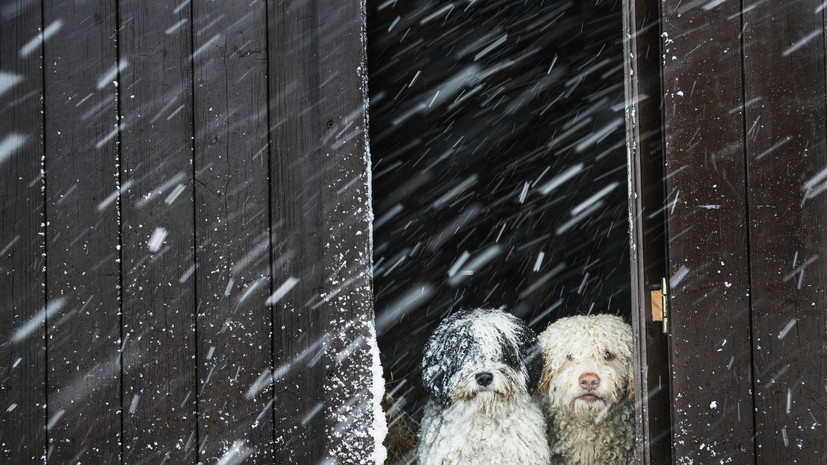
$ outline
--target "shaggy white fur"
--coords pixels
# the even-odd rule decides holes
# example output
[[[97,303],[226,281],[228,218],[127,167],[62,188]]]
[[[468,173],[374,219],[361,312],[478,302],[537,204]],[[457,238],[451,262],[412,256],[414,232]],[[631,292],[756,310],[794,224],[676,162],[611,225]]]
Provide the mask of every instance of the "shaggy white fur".
[[[550,455],[546,434],[546,424],[539,399],[532,396],[540,376],[543,362],[536,335],[520,320],[504,312],[493,310],[478,310],[455,314],[443,321],[428,341],[423,356],[423,383],[430,396],[419,431],[418,465],[480,465],[484,464],[521,465],[549,465]]]
[[[545,358],[545,365],[539,388],[540,394],[545,397],[545,411],[548,423],[548,433],[553,465],[629,465],[634,463],[635,455],[633,355],[632,328],[620,318],[612,315],[593,315],[563,318],[552,324],[538,336]]]
[[[445,409],[430,401],[426,407],[420,430],[419,465],[441,464],[487,465],[492,464],[515,465],[549,465],[549,451],[545,430],[545,420],[539,404],[525,392],[513,395],[509,406],[499,409],[495,415],[483,414],[482,402],[468,401],[457,402]]]

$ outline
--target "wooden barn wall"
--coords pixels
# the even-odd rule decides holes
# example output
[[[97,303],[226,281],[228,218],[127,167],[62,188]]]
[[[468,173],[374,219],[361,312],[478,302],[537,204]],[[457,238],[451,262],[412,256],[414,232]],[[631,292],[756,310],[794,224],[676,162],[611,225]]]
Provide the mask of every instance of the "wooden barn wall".
[[[43,96],[43,61],[40,53],[31,53],[27,44],[39,33],[43,19],[40,9],[30,8],[15,12],[15,21],[0,21],[2,44],[0,51],[0,146],[7,147],[0,151],[0,240],[3,244],[0,248],[0,294],[2,298],[2,323],[0,327],[0,340],[2,344],[2,365],[0,379],[3,418],[0,430],[0,456],[6,461],[16,461],[22,464],[41,463],[45,450],[47,413],[44,407],[46,392],[46,374],[45,329],[43,322],[45,295],[45,254],[43,230],[44,214],[43,183],[41,179],[41,159],[44,153],[42,100]],[[12,148],[16,148],[15,156],[3,155]],[[38,324],[29,324],[34,318]]]
[[[684,2],[669,0],[662,2],[661,30],[667,229],[672,312],[670,332],[673,463],[806,464],[824,463],[827,459],[827,390],[827,300],[825,296],[827,237],[825,230],[827,154],[825,146],[825,6],[819,1]]]
[[[369,163],[366,144],[364,5],[360,0],[260,1],[177,1],[104,0],[39,2],[10,0],[0,5],[0,329],[0,463],[170,463],[319,463],[328,458],[349,464],[379,457],[370,432],[385,420],[374,416],[378,402],[374,366],[379,363],[373,330]]]

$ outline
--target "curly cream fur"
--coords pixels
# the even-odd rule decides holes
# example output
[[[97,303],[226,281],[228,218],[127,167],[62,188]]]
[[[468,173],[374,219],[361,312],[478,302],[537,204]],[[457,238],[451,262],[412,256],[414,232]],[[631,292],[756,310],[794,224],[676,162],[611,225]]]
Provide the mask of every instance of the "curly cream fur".
[[[633,344],[631,327],[620,318],[612,315],[593,315],[564,318],[551,325],[538,336],[546,360],[538,392],[545,397],[544,408],[547,417],[549,442],[552,452],[552,465],[628,465],[634,463],[634,385],[632,368]],[[600,379],[596,388],[583,388],[580,377],[593,377]]]

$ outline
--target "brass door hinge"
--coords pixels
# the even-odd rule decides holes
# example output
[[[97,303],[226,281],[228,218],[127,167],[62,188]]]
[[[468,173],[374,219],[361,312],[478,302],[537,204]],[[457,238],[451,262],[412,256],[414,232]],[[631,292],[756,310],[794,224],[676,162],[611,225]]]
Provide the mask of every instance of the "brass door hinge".
[[[652,312],[652,322],[662,322],[662,330],[665,335],[668,331],[669,308],[668,301],[668,287],[666,278],[662,278],[660,288],[650,291],[651,306]]]

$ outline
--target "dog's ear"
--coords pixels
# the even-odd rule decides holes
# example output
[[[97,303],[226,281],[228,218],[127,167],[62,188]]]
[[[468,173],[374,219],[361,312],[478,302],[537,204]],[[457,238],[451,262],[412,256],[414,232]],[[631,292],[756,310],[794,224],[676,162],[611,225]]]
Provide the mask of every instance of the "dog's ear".
[[[562,360],[559,356],[565,353],[565,348],[562,343],[562,339],[559,335],[560,324],[567,319],[562,319],[548,326],[538,337],[543,357],[543,368],[538,389],[543,396],[548,396],[554,374],[562,365]],[[559,357],[555,361],[555,355]]]
[[[627,390],[627,397],[630,402],[635,403],[635,384],[634,367],[632,366],[628,372]]]
[[[622,330],[620,335],[625,351],[624,357],[628,370],[626,395],[630,402],[635,403],[635,387],[634,356],[634,343],[633,332],[631,326],[624,322],[621,325]]]
[[[630,327],[626,337],[628,358],[626,358],[627,362],[628,375],[627,376],[627,397],[630,402],[635,403],[635,371],[633,359],[634,353],[634,347],[631,335],[631,331]]]
[[[541,347],[534,336],[534,343],[525,347],[524,352],[524,362],[528,376],[529,382],[529,392],[533,392],[539,388],[539,384],[541,380],[544,366],[544,359]]]
[[[538,392],[544,396],[548,396],[553,371],[550,363],[545,361],[538,386]]]
[[[467,314],[467,312],[460,312],[445,319],[432,334],[423,350],[421,365],[422,384],[432,400],[445,407],[450,405],[453,386],[451,384],[453,377],[462,367],[474,346],[474,338],[470,324],[457,321]]]
[[[423,386],[433,401],[444,407],[450,406],[450,393],[447,388],[445,374],[443,370],[439,370],[435,373],[428,373],[431,375],[429,379],[425,379],[427,375],[423,371]]]
[[[544,357],[536,333],[521,321],[516,319],[518,325],[516,333],[518,338],[517,343],[522,364],[525,368],[528,379],[528,391],[533,392],[537,389],[541,376],[544,364]]]
[[[450,403],[451,388],[449,384],[450,379],[457,367],[456,366],[457,361],[449,355],[438,345],[429,343],[423,354],[421,375],[422,385],[431,399],[443,407],[447,407]]]

